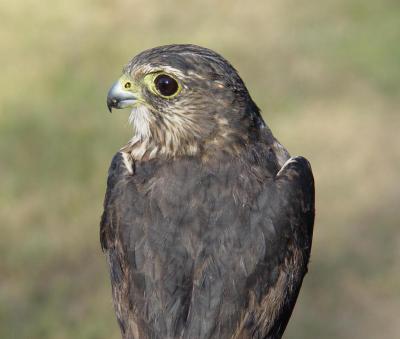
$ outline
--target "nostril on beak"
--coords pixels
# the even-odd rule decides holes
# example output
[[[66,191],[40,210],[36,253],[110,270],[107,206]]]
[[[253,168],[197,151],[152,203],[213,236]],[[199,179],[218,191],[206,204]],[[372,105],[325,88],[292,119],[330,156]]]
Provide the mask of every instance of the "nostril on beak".
[[[132,92],[126,90],[121,87],[121,82],[117,80],[112,86],[108,92],[107,97],[107,106],[110,112],[112,111],[112,108],[121,109],[127,107],[134,104],[137,100],[135,96]]]

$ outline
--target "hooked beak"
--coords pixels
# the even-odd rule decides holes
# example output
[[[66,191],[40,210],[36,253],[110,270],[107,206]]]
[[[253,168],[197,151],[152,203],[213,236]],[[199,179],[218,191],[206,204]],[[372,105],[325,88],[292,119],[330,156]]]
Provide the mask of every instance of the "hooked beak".
[[[133,106],[137,101],[137,99],[134,94],[129,91],[125,90],[122,86],[121,81],[118,80],[113,84],[108,93],[107,98],[107,106],[110,112],[112,112],[112,108],[114,108],[121,109],[126,107]]]

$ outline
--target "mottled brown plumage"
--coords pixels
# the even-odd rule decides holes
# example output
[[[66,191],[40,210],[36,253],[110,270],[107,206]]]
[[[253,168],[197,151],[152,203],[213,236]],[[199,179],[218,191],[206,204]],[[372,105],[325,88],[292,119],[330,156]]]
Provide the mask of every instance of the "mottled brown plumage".
[[[244,84],[232,66],[219,55],[207,49],[191,45],[172,45],[155,48],[139,54],[124,69],[124,75],[110,90],[107,101],[110,108],[132,107],[131,120],[134,127],[134,137],[114,157],[110,167],[100,231],[101,243],[109,261],[114,305],[123,338],[281,338],[296,301],[310,256],[314,215],[314,186],[312,172],[307,160],[301,157],[292,158],[274,137],[262,119]]]

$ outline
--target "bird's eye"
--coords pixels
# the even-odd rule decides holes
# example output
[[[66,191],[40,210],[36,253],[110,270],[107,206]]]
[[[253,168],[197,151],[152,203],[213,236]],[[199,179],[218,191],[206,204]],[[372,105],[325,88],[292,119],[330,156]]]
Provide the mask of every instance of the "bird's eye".
[[[157,90],[160,94],[166,97],[169,97],[173,95],[178,91],[179,87],[179,86],[176,80],[169,76],[165,74],[160,74],[154,79],[154,83]]]
[[[127,89],[131,88],[131,82],[127,81],[129,82],[126,82],[124,86],[126,90]]]

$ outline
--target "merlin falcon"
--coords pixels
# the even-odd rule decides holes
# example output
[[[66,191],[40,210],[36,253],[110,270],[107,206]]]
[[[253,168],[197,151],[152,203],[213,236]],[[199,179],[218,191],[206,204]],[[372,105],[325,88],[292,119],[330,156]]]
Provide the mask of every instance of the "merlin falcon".
[[[133,127],[133,136],[114,156],[109,169],[106,194],[100,228],[100,242],[109,263],[113,301],[123,339],[190,338],[263,338],[274,339],[281,338],[294,308],[310,257],[314,218],[314,181],[310,165],[304,157],[292,157],[273,135],[237,72],[227,60],[211,50],[193,45],[168,45],[147,50],[134,57],[123,70],[123,74],[108,91],[107,108],[130,108],[129,120]]]

